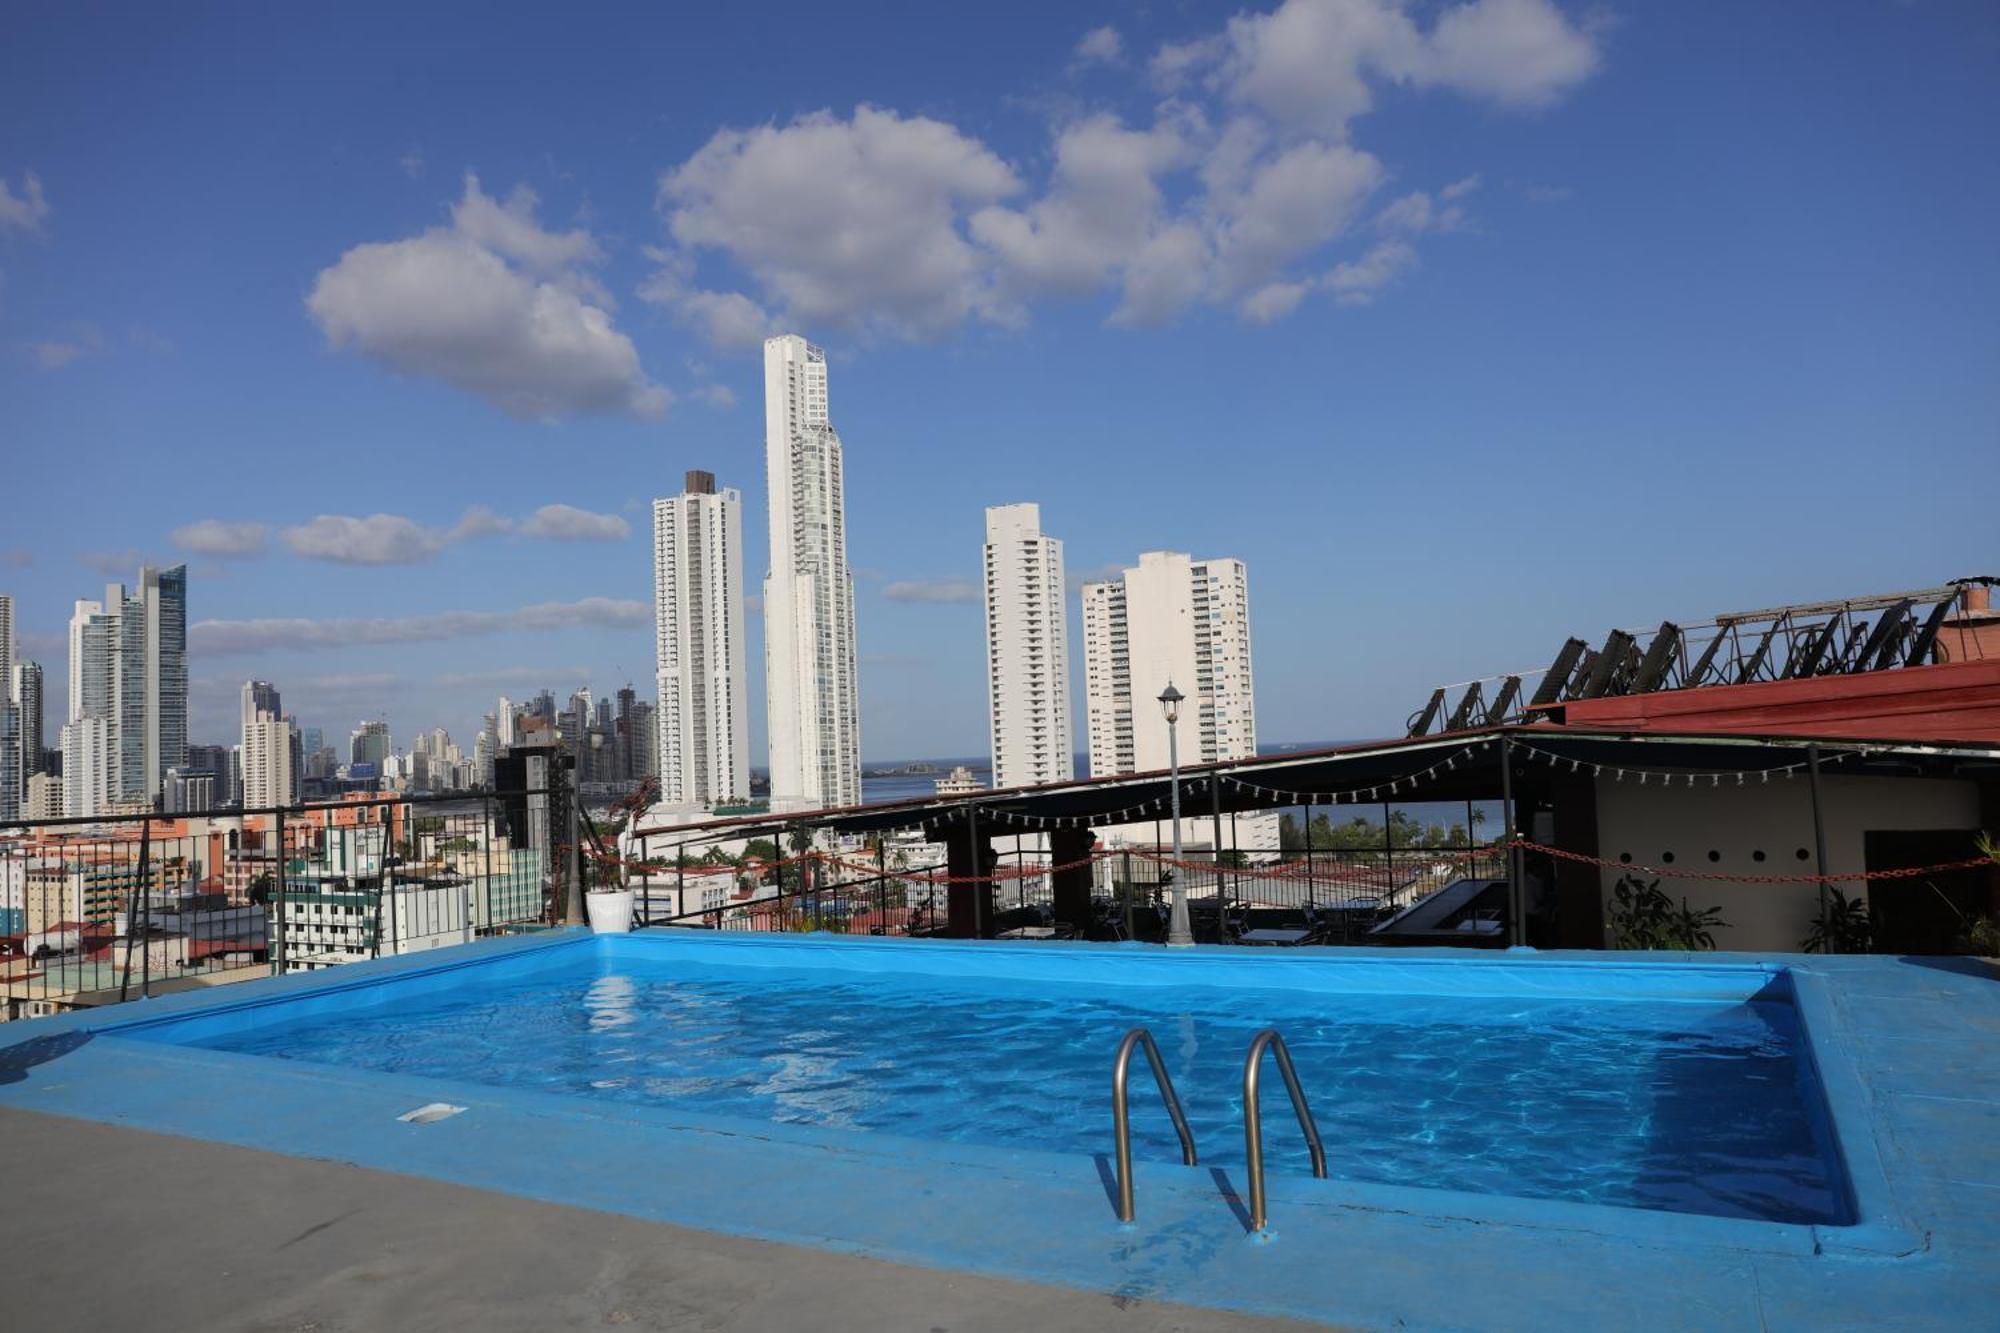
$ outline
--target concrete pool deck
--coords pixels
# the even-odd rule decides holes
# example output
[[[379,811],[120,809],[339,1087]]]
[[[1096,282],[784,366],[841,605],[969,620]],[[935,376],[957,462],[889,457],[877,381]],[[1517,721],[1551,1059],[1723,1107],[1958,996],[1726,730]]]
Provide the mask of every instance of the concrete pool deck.
[[[1138,1166],[1139,1224],[1121,1230],[1110,1215],[1102,1177],[1088,1160],[1027,1151],[959,1152],[949,1175],[893,1136],[809,1134],[551,1096],[489,1096],[468,1086],[263,1060],[249,1081],[238,1056],[124,1040],[92,1040],[91,1029],[131,1018],[138,1005],[0,1030],[1,1105],[353,1163],[720,1232],[1061,1287],[1121,1300],[1164,1301],[1360,1326],[1437,1328],[1660,1327],[1702,1328],[1971,1327],[1990,1323],[2000,1292],[2000,988],[1984,965],[1966,960],[1702,955],[1696,962],[1789,967],[1810,975],[1834,1019],[1883,1182],[1872,1209],[1898,1223],[1868,1246],[1844,1246],[1839,1230],[1691,1219],[1687,1227],[1660,1225],[1661,1214],[1483,1198],[1475,1209],[1440,1191],[1368,1192],[1339,1181],[1271,1178],[1272,1242],[1247,1239],[1237,1213],[1241,1180],[1149,1161]],[[148,1017],[312,988],[296,976],[212,996],[174,997],[145,1006]],[[11,1215],[0,1227],[71,1232],[117,1202],[97,1189],[74,1196],[74,1218]],[[394,1120],[419,1101],[454,1099],[472,1111],[422,1127]],[[399,961],[342,969],[343,981],[413,968]],[[1605,963],[1606,955],[1541,955],[1508,964]],[[61,1166],[28,1161],[11,1178],[51,1172],[60,1199]],[[492,955],[528,946],[497,940],[462,952]],[[1415,963],[1446,951],[1401,951],[1393,959]]]
[[[479,1329],[484,1333],[534,1333],[562,1329],[713,1330],[717,1333],[863,1328],[892,1333],[1015,1333],[1026,1328],[1052,1333],[1304,1332],[1303,1324],[918,1268],[558,1206],[412,1177],[0,1108],[0,1178],[6,1182],[7,1327],[50,1331],[124,1329],[290,1333]]]

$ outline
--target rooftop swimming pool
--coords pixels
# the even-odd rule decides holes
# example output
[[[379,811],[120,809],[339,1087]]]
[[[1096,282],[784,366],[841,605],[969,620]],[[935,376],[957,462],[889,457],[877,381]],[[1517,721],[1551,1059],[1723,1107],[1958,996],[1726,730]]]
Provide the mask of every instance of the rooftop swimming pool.
[[[121,1035],[239,1055],[803,1127],[814,1131],[1092,1155],[1110,1151],[1109,1070],[1120,1037],[1135,1025],[1154,1032],[1208,1168],[1243,1166],[1242,1064],[1253,1033],[1272,1025],[1283,1033],[1318,1121],[1333,1177],[1357,1182],[1783,1223],[1843,1226],[1855,1208],[1793,988],[1782,968],[1431,961],[1321,955],[1175,958],[1153,949],[938,947],[778,937],[721,942],[703,936],[645,933],[306,991],[121,1027]],[[1135,1156],[1177,1165],[1178,1148],[1142,1065],[1133,1078]],[[1266,1097],[1268,1171],[1305,1177],[1308,1157],[1273,1076]]]

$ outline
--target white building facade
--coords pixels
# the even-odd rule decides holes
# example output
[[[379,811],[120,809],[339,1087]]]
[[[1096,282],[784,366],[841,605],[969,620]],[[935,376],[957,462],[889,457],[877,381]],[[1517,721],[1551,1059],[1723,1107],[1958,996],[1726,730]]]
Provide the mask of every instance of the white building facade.
[[[689,471],[683,494],[654,501],[654,545],[657,709],[654,716],[655,756],[661,804],[711,807],[749,799],[748,710],[743,585],[741,494],[733,488],[717,491],[712,473]]]
[[[112,780],[109,725],[103,717],[85,716],[65,725],[60,732],[63,757],[63,813],[70,817],[86,817],[107,813],[116,799],[111,787]]]
[[[1069,690],[1069,665],[1063,544],[1041,531],[1039,507],[1031,502],[987,508],[984,571],[991,750],[995,789],[1072,780],[1075,766]]]
[[[290,725],[284,718],[262,712],[244,726],[242,744],[243,766],[243,805],[246,810],[293,804]]]
[[[19,818],[27,768],[20,709],[15,693],[13,654],[14,644],[13,604],[11,596],[0,594],[0,821]]]
[[[104,723],[111,801],[148,804],[163,792],[167,770],[185,765],[187,745],[186,566],[167,569],[141,568],[139,589],[128,595],[122,585],[108,584],[103,601],[76,601],[70,627],[69,722],[95,717]]]
[[[1085,585],[1082,593],[1089,762],[1092,776],[1165,770],[1169,762],[1167,728],[1156,700],[1171,681],[1186,697],[1177,734],[1182,764],[1248,758],[1257,753],[1246,566],[1237,559],[1195,560],[1183,553],[1147,552],[1117,580]]]
[[[829,419],[826,354],[797,335],[783,335],[765,342],[766,464],[770,511],[770,567],[764,585],[767,716],[772,810],[809,809],[860,803],[859,714],[853,592],[846,556],[842,444]]]

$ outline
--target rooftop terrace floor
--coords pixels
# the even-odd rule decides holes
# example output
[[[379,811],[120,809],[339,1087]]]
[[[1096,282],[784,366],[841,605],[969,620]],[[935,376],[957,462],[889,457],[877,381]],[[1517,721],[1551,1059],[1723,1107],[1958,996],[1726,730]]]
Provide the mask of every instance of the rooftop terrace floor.
[[[0,1108],[0,1178],[9,1182],[0,1234],[7,1274],[6,1326],[23,1329],[243,1330],[264,1333],[479,1329],[497,1333],[571,1329],[698,1330],[842,1329],[911,1330],[1157,1333],[1194,1329],[1279,1333],[1306,1325],[1008,1280],[931,1270],[555,1205],[430,1180]]]
[[[1787,967],[1813,978],[1815,1034],[1847,1068],[1824,1071],[1845,1134],[1859,1130],[1875,1170],[1862,1228],[1724,1222],[1624,1209],[1567,1210],[1537,1201],[1272,1176],[1273,1242],[1247,1238],[1231,1204],[1241,1183],[1163,1163],[1139,1162],[1140,1224],[1123,1230],[1109,1216],[1104,1182],[1090,1160],[1040,1152],[954,1149],[950,1171],[907,1139],[786,1133],[786,1127],[486,1093],[469,1113],[421,1129],[393,1123],[422,1083],[277,1061],[252,1081],[210,1052],[88,1037],[136,1008],[0,1027],[0,1104],[49,1115],[0,1114],[0,1165],[6,1185],[0,1252],[29,1273],[44,1315],[102,1328],[97,1302],[139,1313],[189,1309],[187,1327],[445,1327],[539,1311],[508,1328],[614,1323],[671,1327],[1230,1327],[1231,1314],[1292,1316],[1363,1328],[1963,1328],[1991,1326],[2000,1307],[2000,976],[1973,960],[1702,955],[1698,961]],[[326,984],[321,973],[151,1002],[151,1012],[173,1013]],[[1606,961],[1603,954],[1500,958],[1507,968]],[[88,1119],[219,1140],[235,1148],[84,1125]],[[431,964],[399,960],[339,970],[351,979]],[[1380,962],[1466,956],[1415,950],[1376,954]],[[301,1156],[390,1168],[401,1176],[298,1160]],[[923,945],[860,941],[830,947],[904,949]],[[498,940],[465,952],[546,947]],[[1306,965],[1306,951],[1274,951],[1270,958]]]

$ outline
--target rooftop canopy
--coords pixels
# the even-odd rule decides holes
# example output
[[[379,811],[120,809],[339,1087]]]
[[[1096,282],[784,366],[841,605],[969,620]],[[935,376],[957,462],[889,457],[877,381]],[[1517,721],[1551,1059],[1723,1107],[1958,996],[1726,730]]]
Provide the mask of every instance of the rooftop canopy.
[[[2000,745],[1655,732],[1641,735],[1549,725],[1512,725],[1187,766],[1181,770],[1183,817],[1320,804],[1374,804],[1497,799],[1505,763],[1518,781],[1535,774],[1588,775],[1622,772],[1666,785],[1719,785],[1805,770],[1815,749],[1826,773],[2000,779]],[[972,816],[1001,833],[1130,824],[1168,817],[1171,775],[1160,771],[863,806],[719,820],[700,826],[700,840],[774,836],[803,827],[851,835],[957,824]],[[641,827],[637,833],[665,835],[685,830]]]

